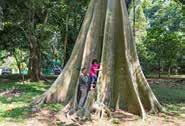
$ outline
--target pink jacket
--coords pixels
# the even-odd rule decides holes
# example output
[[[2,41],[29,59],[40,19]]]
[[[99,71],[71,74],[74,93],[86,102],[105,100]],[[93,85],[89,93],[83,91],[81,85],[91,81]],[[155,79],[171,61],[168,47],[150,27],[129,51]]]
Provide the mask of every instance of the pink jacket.
[[[90,73],[88,74],[92,77],[93,76],[97,76],[97,72],[99,71],[100,65],[101,64],[92,64],[90,68]]]

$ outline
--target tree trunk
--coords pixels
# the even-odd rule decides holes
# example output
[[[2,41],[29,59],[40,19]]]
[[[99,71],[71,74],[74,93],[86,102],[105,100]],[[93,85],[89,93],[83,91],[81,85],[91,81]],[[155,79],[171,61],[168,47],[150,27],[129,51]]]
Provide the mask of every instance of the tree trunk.
[[[0,30],[3,30],[3,11],[1,5],[0,8]]]
[[[158,78],[161,78],[161,62],[159,57],[158,62]]]
[[[21,65],[22,61],[20,60],[19,62],[19,60],[15,53],[16,53],[15,51],[13,55],[16,61],[17,66],[19,71],[19,75],[21,75],[23,83],[24,83],[25,78],[24,80],[24,74],[22,74],[21,69]],[[22,53],[22,52],[21,51],[21,53]],[[22,57],[21,56],[21,58],[22,58]]]
[[[66,31],[64,43],[64,49],[63,58],[64,66],[67,62],[67,51],[68,37],[68,26],[69,16],[67,13],[66,20]]]
[[[136,0],[131,1],[133,2],[133,35],[135,41],[136,33]]]
[[[34,31],[36,27],[35,11],[36,10],[32,8],[31,10],[30,8],[29,15],[30,24],[28,34],[29,50],[30,51],[29,62],[29,69],[28,71],[31,81],[39,81],[41,76],[40,57],[41,59],[40,47],[39,43],[37,39],[34,34]],[[44,21],[45,22],[47,22],[47,13]],[[31,6],[33,5],[31,4],[30,4]]]
[[[128,111],[132,113],[140,115],[145,118],[146,112],[157,112],[163,109],[154,95],[141,69],[136,51],[135,44],[133,38],[132,30],[129,23],[127,10],[125,0],[91,0],[80,32],[75,45],[71,56],[68,62],[65,67],[63,72],[57,79],[48,91],[47,91],[40,97],[33,102],[36,104],[40,104],[44,102],[62,102],[67,105],[69,102],[72,108],[76,107],[77,103],[78,79],[80,71],[76,67],[82,68],[83,67],[89,68],[92,59],[96,58],[101,61],[101,67],[102,71],[100,71],[98,80],[97,85],[97,94],[95,99],[100,106],[105,106],[101,108],[107,107],[115,109],[121,109],[127,107]],[[93,104],[88,104],[91,99],[88,97],[86,101],[85,108],[89,108]]]
[[[19,61],[19,60],[15,53],[17,52],[13,52],[13,55],[15,59],[19,72],[20,76],[21,74],[21,61]]]
[[[168,78],[170,78],[171,72],[171,67],[169,65],[168,70]]]
[[[30,34],[29,37],[29,45],[30,51],[29,66],[29,75],[31,80],[34,81],[39,81],[40,79],[41,74],[40,61],[40,50],[39,45],[36,39],[33,35]]]

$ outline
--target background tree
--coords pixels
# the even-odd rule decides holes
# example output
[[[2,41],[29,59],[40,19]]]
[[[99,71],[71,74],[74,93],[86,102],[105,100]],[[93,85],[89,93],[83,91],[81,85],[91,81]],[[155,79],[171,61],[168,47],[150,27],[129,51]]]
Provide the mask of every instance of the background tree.
[[[136,39],[140,60],[141,58],[141,63],[145,72],[150,71],[151,74],[152,70],[154,73],[158,68],[159,77],[161,71],[171,73],[169,72],[173,69],[177,69],[178,63],[177,59],[181,59],[183,58],[178,58],[180,53],[179,51],[182,50],[183,39],[184,19],[183,12],[183,8],[178,4],[173,1],[166,1],[165,3],[162,1],[154,1],[153,3],[149,1],[145,1],[142,6],[143,10],[143,16],[136,14],[138,13],[135,14],[139,16],[136,19],[138,24],[142,28],[137,28],[144,31],[143,37],[141,37],[142,33],[143,32],[138,32],[138,36],[136,33]],[[148,24],[144,27],[140,24],[142,24],[144,19],[148,19],[147,20]],[[137,20],[137,19],[142,19],[142,20]],[[143,19],[141,17],[143,17],[144,15]]]
[[[24,41],[20,41],[27,46],[25,51],[29,51],[30,58],[28,63],[30,76],[31,80],[36,81],[40,79],[41,73],[41,67],[50,67],[51,70],[53,66],[52,64],[52,60],[46,60],[49,59],[57,59],[62,63],[67,62],[61,57],[66,57],[65,60],[67,60],[70,55],[72,49],[77,35],[77,31],[78,31],[82,21],[82,17],[84,16],[85,7],[87,2],[82,1],[81,3],[75,2],[66,2],[62,0],[49,1],[13,1],[10,0],[2,2],[4,3],[3,9],[4,15],[3,17],[5,19],[3,20],[4,26],[10,24],[12,25],[11,29],[15,31],[19,28],[19,32],[17,34],[13,34],[12,36]],[[66,48],[66,54],[64,54],[64,42],[66,33],[65,32],[66,20],[66,16],[70,9],[74,9],[74,12],[71,11],[69,14],[69,23],[68,44]],[[2,43],[6,41],[6,34],[5,37],[1,37]],[[8,41],[9,44],[14,45],[15,41]],[[8,38],[11,39],[11,34],[7,34]],[[5,35],[6,30],[1,32]],[[50,62],[48,66],[46,62]],[[75,5],[78,8],[74,8]],[[5,47],[1,49],[6,49]],[[19,45],[21,44],[16,43]],[[16,46],[11,46],[14,47]]]

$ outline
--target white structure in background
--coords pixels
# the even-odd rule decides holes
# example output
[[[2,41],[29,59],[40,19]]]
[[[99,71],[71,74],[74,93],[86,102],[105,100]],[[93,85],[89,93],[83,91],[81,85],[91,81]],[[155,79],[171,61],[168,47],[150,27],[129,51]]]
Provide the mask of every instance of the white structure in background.
[[[14,74],[18,73],[18,69],[17,71],[16,67],[14,67],[15,61],[14,57],[8,56],[10,57],[7,57],[4,61],[6,62],[4,63],[0,66],[0,75],[1,75],[3,67],[4,68],[11,68],[12,70],[12,74]]]

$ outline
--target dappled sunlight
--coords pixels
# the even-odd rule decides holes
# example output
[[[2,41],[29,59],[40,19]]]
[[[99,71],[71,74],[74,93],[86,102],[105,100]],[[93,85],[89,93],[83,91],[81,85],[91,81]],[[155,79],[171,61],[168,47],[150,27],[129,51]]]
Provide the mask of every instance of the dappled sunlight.
[[[28,117],[29,113],[33,110],[30,107],[30,103],[32,102],[33,98],[39,95],[48,88],[48,85],[46,85],[42,83],[31,83],[23,84],[19,82],[12,82],[10,83],[1,83],[0,86],[1,87],[0,94],[0,121],[6,120],[13,121],[19,121],[23,120]]]

